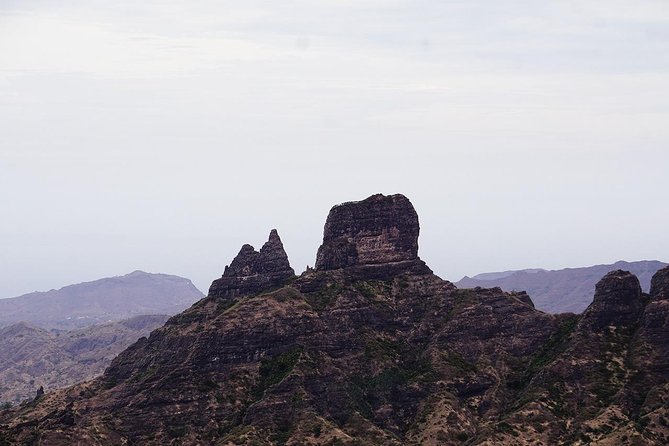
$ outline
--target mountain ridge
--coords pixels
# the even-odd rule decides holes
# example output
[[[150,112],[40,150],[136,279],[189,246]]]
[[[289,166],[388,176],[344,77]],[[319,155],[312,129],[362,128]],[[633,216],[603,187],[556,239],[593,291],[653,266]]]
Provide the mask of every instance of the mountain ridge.
[[[0,299],[0,327],[22,321],[26,321],[45,328],[72,329],[112,321],[126,319],[136,315],[151,314],[173,314],[182,311],[204,295],[189,280],[175,275],[150,273],[137,270],[125,275],[110,277],[65,286],[59,289],[42,292],[34,292],[11,298]]]
[[[497,286],[506,291],[526,291],[539,309],[552,313],[559,313],[568,312],[581,313],[591,303],[595,288],[596,282],[608,272],[619,269],[631,271],[639,278],[642,288],[646,293],[650,288],[651,277],[654,273],[669,264],[655,260],[645,260],[628,262],[621,260],[611,264],[599,264],[586,267],[574,267],[552,270],[538,268],[478,274],[472,277],[465,276],[460,281],[455,282],[456,286],[466,288]]]
[[[287,275],[279,285],[270,281],[277,268],[245,261],[248,249],[241,252],[217,290],[119,354],[99,379],[40,396],[30,404],[0,413],[0,439],[10,445],[32,442],[54,445],[84,444],[341,445],[444,445],[665,444],[669,436],[669,266],[655,273],[650,295],[642,292],[637,278],[629,272],[616,270],[599,279],[593,302],[583,314],[550,314],[537,310],[526,293],[490,288],[461,289],[435,275],[417,255],[418,221],[412,218],[411,209],[391,197],[379,195],[344,205],[356,219],[339,227],[326,224],[321,249],[326,260],[299,276]],[[240,284],[252,286],[239,294]],[[397,212],[399,218],[384,218]]]

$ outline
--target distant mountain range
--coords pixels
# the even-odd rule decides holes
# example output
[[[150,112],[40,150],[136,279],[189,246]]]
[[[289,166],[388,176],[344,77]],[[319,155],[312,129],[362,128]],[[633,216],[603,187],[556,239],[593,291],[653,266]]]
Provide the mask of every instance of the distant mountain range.
[[[36,292],[13,298],[0,299],[0,327],[20,322],[27,322],[42,328],[73,329],[107,322],[124,320],[138,315],[157,314],[172,315],[181,312],[204,296],[188,279],[177,276],[136,271],[126,275],[107,278],[64,287],[60,289],[43,292]]]
[[[658,261],[641,261],[633,262],[619,261],[613,264],[597,265],[588,267],[572,268],[557,270],[531,269],[486,273],[479,274],[471,278],[466,276],[454,284],[459,288],[472,288],[479,287],[486,288],[499,287],[505,291],[526,291],[538,309],[551,313],[562,313],[566,312],[581,313],[592,302],[596,284],[608,271],[621,270],[629,271],[637,276],[644,291],[648,292],[652,275],[668,264]]]
[[[124,321],[92,326],[70,331],[46,330],[24,322],[17,323],[0,329],[0,402],[10,402],[15,403],[28,398],[33,398],[40,387],[51,390],[68,386],[94,377],[101,374],[115,356],[142,336],[146,336],[153,330],[163,325],[170,316],[164,315],[152,315],[148,316],[138,316]]]
[[[34,397],[41,385],[47,390],[65,387],[100,375],[115,356],[137,340],[164,324],[171,315],[181,312],[203,297],[202,293],[187,279],[177,276],[136,271],[126,275],[77,284],[46,292],[35,292],[18,297],[0,300],[0,342],[0,402],[15,402]]]

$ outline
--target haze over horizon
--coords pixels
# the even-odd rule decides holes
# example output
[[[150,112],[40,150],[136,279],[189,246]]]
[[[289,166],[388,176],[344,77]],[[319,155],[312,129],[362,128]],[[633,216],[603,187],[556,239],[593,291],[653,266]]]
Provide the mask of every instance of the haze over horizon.
[[[299,273],[314,262],[329,207],[377,193],[406,195],[415,206],[421,222],[420,255],[437,274],[452,281],[479,273],[536,267],[554,269],[641,260],[668,261],[666,174],[669,169],[669,3],[662,1],[566,1],[557,3],[470,1],[292,1],[288,3],[161,0],[140,2],[4,2],[0,7],[0,197],[4,213],[0,221],[0,297],[11,297],[139,270],[187,276],[204,293],[246,242],[259,249],[273,227],[278,229],[293,267]]]

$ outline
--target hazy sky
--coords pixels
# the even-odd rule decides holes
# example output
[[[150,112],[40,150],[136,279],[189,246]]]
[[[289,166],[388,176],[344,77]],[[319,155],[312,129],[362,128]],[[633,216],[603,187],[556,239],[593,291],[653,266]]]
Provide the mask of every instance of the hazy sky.
[[[364,198],[374,193],[404,193],[413,201],[421,219],[420,255],[440,277],[453,280],[480,272],[531,267],[557,268],[642,259],[669,260],[668,206],[669,138],[669,3],[665,0],[492,1],[398,0],[192,1],[0,0],[0,298],[138,270],[186,275],[204,292],[246,241],[259,248],[276,226],[296,272],[313,263],[327,212],[336,203]]]

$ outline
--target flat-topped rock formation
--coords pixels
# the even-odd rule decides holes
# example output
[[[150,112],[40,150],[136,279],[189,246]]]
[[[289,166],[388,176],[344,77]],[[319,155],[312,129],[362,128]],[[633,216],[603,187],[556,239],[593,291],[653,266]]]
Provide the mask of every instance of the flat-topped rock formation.
[[[232,298],[242,295],[253,294],[274,287],[280,286],[295,275],[276,229],[272,229],[268,240],[257,253],[251,245],[245,244],[229,266],[226,266],[222,277],[214,281],[209,290],[209,296],[215,297]]]
[[[376,194],[362,201],[346,203],[332,207],[325,224],[323,242],[319,249],[315,266],[316,270],[330,270],[360,265],[379,264],[414,260],[418,259],[418,247],[419,225],[418,216],[410,201],[401,194],[387,196]]]

